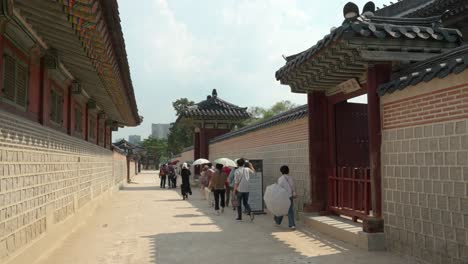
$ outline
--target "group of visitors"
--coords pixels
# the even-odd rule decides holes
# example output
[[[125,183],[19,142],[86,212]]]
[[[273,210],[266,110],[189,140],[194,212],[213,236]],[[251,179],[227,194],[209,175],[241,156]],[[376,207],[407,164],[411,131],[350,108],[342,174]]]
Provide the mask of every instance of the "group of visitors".
[[[176,188],[177,182],[177,175],[174,167],[171,163],[167,163],[160,166],[159,174],[160,180],[160,188],[166,188],[166,182],[167,180],[167,185],[169,189],[174,188]]]
[[[245,212],[253,221],[254,215],[251,209],[248,201],[249,197],[249,185],[250,177],[254,176],[255,170],[252,164],[242,158],[236,161],[238,167],[232,168],[217,163],[213,168],[212,164],[206,164],[202,169],[200,176],[200,181],[202,197],[209,200],[210,195],[213,195],[214,201],[214,207],[216,214],[223,213],[225,208],[228,207],[230,202],[233,210],[237,210],[237,220],[242,220],[242,205],[244,206]]]
[[[200,173],[200,182],[202,198],[209,200],[212,196],[214,199],[214,210],[217,215],[224,213],[225,208],[230,206],[230,201],[233,210],[237,210],[237,216],[236,220],[242,220],[243,210],[242,206],[244,206],[244,211],[249,217],[252,222],[254,219],[254,214],[249,204],[249,186],[250,178],[255,176],[255,169],[250,161],[241,158],[236,161],[237,167],[231,168],[218,163],[214,166],[210,163],[204,164]],[[289,194],[290,204],[288,215],[289,228],[295,230],[294,207],[294,200],[297,196],[293,178],[289,174],[289,167],[284,165],[279,169],[282,175],[278,180],[278,185],[282,187]],[[190,177],[191,173],[187,163],[182,163],[180,174],[182,178],[181,191],[184,200],[188,199],[188,194],[192,195],[190,184]],[[161,188],[165,188],[166,175],[170,179],[169,188],[175,188],[176,185],[174,165],[168,164],[164,164],[160,169]],[[282,222],[284,216],[274,216],[274,223],[279,226]]]

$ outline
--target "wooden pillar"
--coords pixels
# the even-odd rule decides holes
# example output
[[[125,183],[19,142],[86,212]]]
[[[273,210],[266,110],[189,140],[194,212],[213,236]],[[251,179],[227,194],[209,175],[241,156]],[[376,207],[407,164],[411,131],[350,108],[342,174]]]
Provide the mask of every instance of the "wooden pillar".
[[[30,75],[29,73],[28,96],[28,112],[33,114],[36,120],[40,120],[41,106],[42,76],[41,75],[41,60],[40,47],[36,44],[30,51],[30,58],[29,67]]]
[[[50,115],[49,117],[50,108],[49,104],[50,94],[50,81],[48,77],[48,72],[45,65],[44,58],[42,58],[40,68],[41,68],[40,73],[40,102],[39,100],[40,108],[40,112],[39,110],[40,115],[39,120],[42,125],[47,126],[49,125]]]
[[[84,109],[85,109],[84,114],[84,118],[85,122],[84,131],[85,140],[88,141],[89,141],[89,113],[89,109],[87,105],[86,103]]]
[[[68,99],[67,109],[65,114],[68,116],[67,121],[67,132],[70,136],[71,135],[73,134],[74,126],[74,108],[72,93],[73,95],[71,86],[68,87],[67,101]]]
[[[313,92],[308,94],[309,147],[310,179],[310,186],[311,204],[306,206],[305,210],[310,211],[318,212],[326,210],[327,204],[327,189],[328,145],[328,122],[327,117],[328,105],[326,95],[322,92]]]
[[[391,64],[376,64],[368,67],[367,78],[367,84],[368,92],[367,96],[368,100],[368,117],[369,139],[369,153],[371,184],[372,212],[372,218],[364,222],[364,231],[372,233],[375,232],[383,232],[382,205],[381,152],[381,128],[380,105],[380,101],[377,92],[378,86],[390,80],[391,74]]]
[[[193,139],[194,147],[194,155],[193,159],[194,161],[200,158],[200,133],[198,128],[196,128],[194,134],[194,141]],[[199,166],[196,166],[195,169],[194,173],[195,175],[199,175],[200,174],[200,170]]]
[[[208,159],[209,158],[208,155],[209,155],[208,150],[208,138],[206,133],[206,129],[205,128],[201,128],[200,131],[200,158]]]
[[[130,183],[131,182],[130,173],[130,157],[128,156],[126,157],[127,163],[127,183]]]

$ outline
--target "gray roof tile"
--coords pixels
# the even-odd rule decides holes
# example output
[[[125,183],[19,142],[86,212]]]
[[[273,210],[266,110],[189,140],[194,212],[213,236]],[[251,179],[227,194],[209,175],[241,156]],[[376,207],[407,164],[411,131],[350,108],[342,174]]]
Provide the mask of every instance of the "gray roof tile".
[[[399,73],[397,73],[393,80],[380,86],[378,92],[380,96],[399,90],[401,90],[409,86],[416,85],[422,82],[428,82],[436,78],[444,78],[451,74],[458,74],[464,71],[468,66],[468,44],[460,47],[434,57],[421,63],[417,63]]]

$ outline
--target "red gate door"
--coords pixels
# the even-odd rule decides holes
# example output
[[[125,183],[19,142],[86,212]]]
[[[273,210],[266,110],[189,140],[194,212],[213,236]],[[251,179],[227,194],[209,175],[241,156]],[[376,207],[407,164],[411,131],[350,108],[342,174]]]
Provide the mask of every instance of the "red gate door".
[[[335,133],[336,167],[332,169],[329,175],[329,210],[339,214],[350,216],[356,221],[358,217],[362,219],[368,215],[370,210],[370,182],[369,159],[368,126],[367,104],[360,104],[343,102],[335,105]]]

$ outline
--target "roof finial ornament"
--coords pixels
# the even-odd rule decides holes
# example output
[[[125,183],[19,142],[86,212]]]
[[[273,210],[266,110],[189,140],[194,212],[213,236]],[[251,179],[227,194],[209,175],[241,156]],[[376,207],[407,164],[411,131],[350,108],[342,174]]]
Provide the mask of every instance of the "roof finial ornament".
[[[217,91],[218,90],[214,89],[212,91],[212,96],[216,98],[218,94],[217,95]]]
[[[370,1],[366,3],[363,8],[363,12],[362,15],[367,16],[373,16],[375,12],[376,6],[375,8],[375,4],[371,1]]]
[[[346,20],[348,20],[353,21],[357,19],[359,15],[359,8],[356,4],[352,2],[348,2],[344,7],[343,10],[343,14]]]

